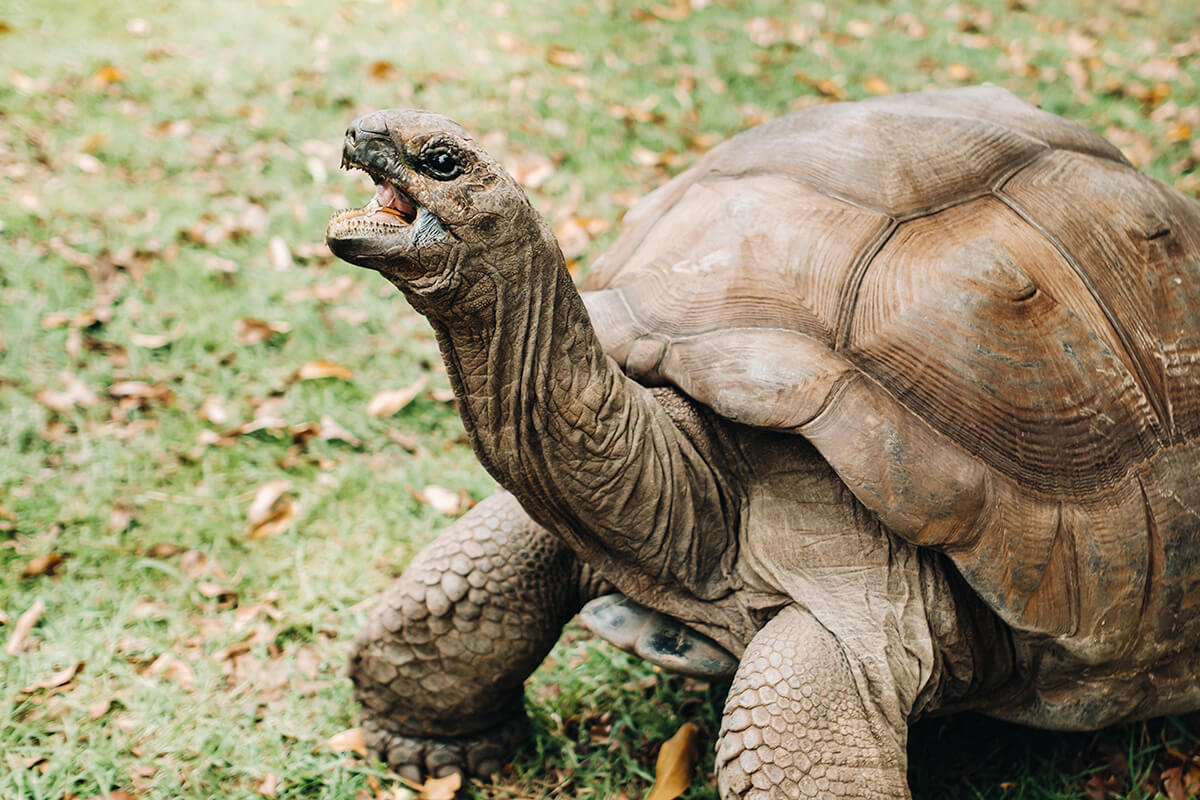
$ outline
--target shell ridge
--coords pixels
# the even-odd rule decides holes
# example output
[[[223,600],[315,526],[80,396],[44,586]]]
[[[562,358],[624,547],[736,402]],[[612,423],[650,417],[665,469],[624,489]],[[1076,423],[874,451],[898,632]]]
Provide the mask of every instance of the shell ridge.
[[[847,275],[839,297],[834,328],[834,351],[843,351],[850,347],[851,330],[863,282],[871,266],[880,252],[899,228],[901,224],[894,218],[889,218],[889,222],[869,240],[855,259],[855,263]]]
[[[1161,537],[1148,493],[1141,475],[1135,476],[1144,505],[1146,532],[1146,565],[1140,605],[1137,617],[1137,629],[1142,631],[1146,622],[1146,618],[1152,606],[1153,597],[1157,591],[1156,570],[1160,568],[1159,554],[1161,547]],[[1131,639],[1129,644],[1131,648],[1136,640]]]
[[[994,195],[1019,217],[1044,237],[1068,264],[1091,296],[1115,335],[1129,364],[1133,366],[1133,376],[1141,393],[1147,401],[1154,416],[1151,427],[1159,444],[1173,444],[1171,431],[1164,424],[1169,417],[1165,399],[1152,390],[1153,384],[1149,366],[1139,357],[1129,332],[1119,322],[1111,307],[1100,294],[1094,282],[1075,256],[1060,238],[1047,229],[1014,198],[1000,189]]]

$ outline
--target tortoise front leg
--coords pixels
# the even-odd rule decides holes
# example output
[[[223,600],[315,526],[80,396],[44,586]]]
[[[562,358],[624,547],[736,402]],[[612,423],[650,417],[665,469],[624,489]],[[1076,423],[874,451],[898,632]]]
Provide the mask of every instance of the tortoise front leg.
[[[862,693],[854,677],[863,677],[861,667],[855,668],[833,635],[805,610],[790,605],[778,613],[751,641],[742,658],[727,699],[717,752],[717,774],[722,800],[767,800],[771,798],[909,798],[906,774],[906,729],[896,730],[873,701]],[[885,676],[871,675],[875,679],[889,682]]]
[[[498,771],[530,729],[523,706],[523,683],[557,641],[562,627],[604,584],[594,579],[561,541],[531,520],[510,493],[501,492],[481,502],[418,554],[383,597],[356,638],[350,669],[356,697],[363,707],[362,727],[367,746],[401,774],[416,780],[458,771],[481,778]]]

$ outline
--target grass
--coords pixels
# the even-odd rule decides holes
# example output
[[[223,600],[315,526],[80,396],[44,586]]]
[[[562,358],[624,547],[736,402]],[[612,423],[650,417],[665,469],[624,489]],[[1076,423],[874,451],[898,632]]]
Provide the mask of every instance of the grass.
[[[591,231],[574,249],[580,270],[607,245],[626,206],[717,141],[761,119],[832,98],[992,81],[1111,136],[1140,167],[1192,194],[1200,188],[1198,11],[1187,2],[1049,3],[790,3],[472,2],[297,0],[73,3],[13,0],[0,9],[0,195],[0,639],[39,598],[46,608],[24,651],[0,655],[0,797],[64,800],[121,791],[140,798],[361,798],[403,789],[380,767],[322,746],[330,736],[357,723],[342,663],[371,599],[448,519],[413,495],[432,483],[482,499],[492,488],[462,437],[429,329],[386,284],[333,261],[319,242],[329,211],[368,196],[363,181],[336,171],[340,132],[351,117],[375,107],[410,104],[444,110],[478,132],[531,182],[531,198],[555,223]],[[723,688],[662,675],[573,631],[530,684],[536,737],[483,796],[641,796],[652,777],[655,748],[685,720],[695,720],[710,751]],[[918,797],[1049,797],[1153,795],[1164,774],[1196,747],[1198,726],[1181,719],[1074,736],[1035,733],[967,716],[919,725],[911,749]],[[250,538],[247,513],[264,485],[287,480],[274,535]],[[409,406],[383,420],[365,411],[376,392],[410,385],[425,375],[430,384]],[[339,376],[302,379],[300,367],[325,360],[344,367]],[[713,798],[710,755],[689,796]]]

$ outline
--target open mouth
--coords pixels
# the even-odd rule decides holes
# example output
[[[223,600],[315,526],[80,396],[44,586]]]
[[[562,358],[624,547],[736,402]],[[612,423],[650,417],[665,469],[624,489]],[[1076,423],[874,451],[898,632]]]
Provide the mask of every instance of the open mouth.
[[[391,180],[377,171],[350,159],[349,154],[343,154],[341,168],[349,170],[360,170],[367,173],[375,184],[376,194],[367,205],[350,213],[376,222],[409,225],[413,224],[417,217],[420,206]]]
[[[376,194],[363,210],[371,214],[384,214],[397,218],[405,224],[410,225],[415,221],[417,214],[417,204],[390,181],[384,178],[372,176],[376,186]]]
[[[326,241],[335,254],[347,261],[365,266],[373,266],[385,251],[393,258],[446,241],[452,237],[440,220],[430,211],[401,188],[404,179],[393,179],[383,170],[344,156],[342,168],[365,171],[375,183],[375,194],[366,206],[334,212],[326,228]]]

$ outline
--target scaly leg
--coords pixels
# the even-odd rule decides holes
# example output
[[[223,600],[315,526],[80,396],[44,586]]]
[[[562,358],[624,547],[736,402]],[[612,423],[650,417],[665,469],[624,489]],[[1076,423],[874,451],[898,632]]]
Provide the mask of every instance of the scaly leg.
[[[356,697],[363,706],[362,730],[367,746],[405,776],[419,781],[426,775],[440,776],[456,771],[483,778],[499,769],[530,730],[523,706],[523,683],[549,652],[562,628],[583,603],[605,588],[560,540],[533,522],[509,493],[500,492],[477,505],[417,555],[398,580],[386,592],[356,639],[350,670]]]
[[[717,752],[718,783],[723,800],[766,800],[770,798],[909,798],[906,776],[906,730],[895,730],[871,700],[861,694],[855,679],[856,669],[835,638],[806,611],[790,605],[777,614],[752,640],[742,658],[727,700]]]

